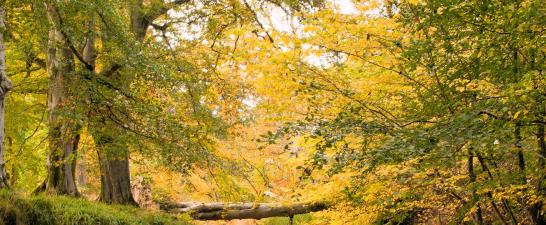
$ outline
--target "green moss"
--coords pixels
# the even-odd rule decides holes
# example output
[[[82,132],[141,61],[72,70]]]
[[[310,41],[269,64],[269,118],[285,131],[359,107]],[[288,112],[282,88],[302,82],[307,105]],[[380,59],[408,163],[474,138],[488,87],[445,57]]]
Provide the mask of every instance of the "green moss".
[[[61,196],[48,196],[42,195],[25,198],[5,191],[0,191],[0,225],[25,225],[29,224],[36,225],[185,225],[190,224],[186,218],[178,217],[165,213],[149,211],[130,206],[114,205],[92,202],[79,198],[73,198]]]

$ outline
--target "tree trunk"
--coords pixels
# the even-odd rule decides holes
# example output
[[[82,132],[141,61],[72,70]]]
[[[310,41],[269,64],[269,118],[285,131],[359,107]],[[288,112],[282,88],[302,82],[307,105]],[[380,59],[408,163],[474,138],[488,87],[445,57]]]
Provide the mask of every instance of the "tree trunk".
[[[106,106],[99,106],[97,111],[91,114],[93,118],[90,121],[91,125],[91,131],[95,144],[99,160],[101,179],[101,187],[100,200],[107,203],[126,204],[136,205],[131,190],[129,163],[129,150],[126,143],[125,144],[120,136],[123,136],[123,131],[110,121],[105,110]]]
[[[0,5],[0,188],[8,188],[8,181],[5,162],[4,156],[5,148],[4,144],[5,134],[4,123],[5,125],[5,100],[7,93],[11,90],[12,86],[11,82],[7,76],[6,69],[5,53],[4,34],[6,28],[5,23],[6,16],[5,5],[5,1],[2,1],[2,5]]]
[[[70,95],[68,90],[73,70],[73,56],[71,51],[67,46],[66,39],[57,26],[56,19],[57,17],[55,8],[51,5],[47,5],[47,11],[50,24],[48,50],[48,63],[47,68],[49,76],[48,107],[49,115],[48,119],[49,127],[49,149],[47,175],[45,186],[45,192],[75,196],[79,195],[75,181],[75,161],[79,138],[78,134],[79,128],[75,120],[71,118],[71,102]]]
[[[311,212],[320,211],[329,208],[327,204],[322,202],[314,203],[301,203],[291,204],[269,203],[203,203],[185,202],[187,203],[167,204],[162,205],[162,209],[171,211],[172,212],[190,212],[191,217],[196,220],[222,220],[245,219],[259,219],[271,217],[291,217],[298,214],[303,214]]]
[[[472,199],[471,204],[477,203],[477,207],[475,217],[475,222],[479,225],[480,225],[484,224],[483,219],[481,207],[479,203],[478,204],[479,198],[479,197],[476,191],[475,187],[472,187]],[[467,167],[467,171],[469,175],[470,183],[472,184],[476,182],[476,175],[474,169],[474,165],[473,161],[474,157],[473,147],[469,147],[469,153]]]
[[[146,35],[147,30],[151,22],[147,19],[143,9],[143,0],[132,0],[129,2],[130,18],[131,30],[137,40],[141,42],[143,41]]]
[[[101,118],[99,121],[95,121],[95,126],[92,131],[92,133],[95,143],[99,160],[101,179],[101,187],[100,200],[107,203],[126,204],[136,205],[131,190],[130,177],[129,162],[128,160],[129,152],[126,144],[119,140],[119,130],[105,118]]]
[[[112,149],[113,146],[112,142],[102,140],[98,145],[104,147],[98,151],[101,173],[101,187],[100,200],[107,203],[128,204],[137,205],[132,195],[131,189],[128,156],[129,153],[125,145],[117,149]]]
[[[485,193],[489,199],[491,199],[490,203],[497,217],[504,225],[508,225],[508,223],[504,218],[493,198],[491,191],[489,191]],[[484,159],[479,152],[476,152],[476,156],[482,168],[482,170],[488,174],[488,178],[491,180],[493,180],[493,176],[486,163]]]
[[[543,196],[546,192],[544,184],[546,177],[545,166],[546,168],[546,152],[545,127],[546,125],[543,123],[537,125],[537,136],[539,151],[539,155],[538,159],[539,169],[537,189],[538,194]],[[530,206],[530,209],[533,222],[540,225],[546,224],[546,219],[542,211],[543,205],[544,204],[540,201]],[[542,116],[543,120],[546,114],[545,112]]]
[[[526,184],[527,183],[526,170],[525,158],[524,157],[522,140],[521,131],[521,123],[522,122],[518,121],[515,126],[514,136],[515,138],[515,147],[517,148],[518,166],[520,174],[519,175],[522,184]]]
[[[527,184],[526,165],[523,150],[521,131],[521,126],[522,126],[520,121],[519,120],[516,124],[515,131],[515,137],[516,141],[515,145],[518,150],[518,165],[520,172],[521,185],[522,184]],[[538,208],[538,205],[529,205],[525,207],[529,214],[534,224],[540,225],[545,223],[542,216],[540,214],[540,208]],[[540,137],[539,140],[540,142]]]

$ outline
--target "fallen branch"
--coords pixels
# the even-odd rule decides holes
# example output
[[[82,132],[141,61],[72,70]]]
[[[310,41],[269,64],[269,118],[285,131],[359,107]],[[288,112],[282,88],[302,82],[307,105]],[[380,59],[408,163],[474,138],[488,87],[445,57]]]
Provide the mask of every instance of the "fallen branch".
[[[292,204],[270,203],[209,203],[181,202],[183,203],[169,204],[162,204],[161,207],[164,210],[175,213],[190,213],[191,217],[196,220],[221,220],[244,219],[259,219],[271,217],[292,217],[295,215],[324,210],[329,207],[327,204],[322,202],[312,203],[298,203]]]

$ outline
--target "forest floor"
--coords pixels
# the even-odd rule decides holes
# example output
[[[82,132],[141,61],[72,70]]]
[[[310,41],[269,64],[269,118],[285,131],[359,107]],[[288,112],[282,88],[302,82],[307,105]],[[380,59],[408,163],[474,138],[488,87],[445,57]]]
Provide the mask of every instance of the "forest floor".
[[[111,205],[91,201],[81,198],[75,198],[59,196],[50,196],[40,195],[27,197],[5,191],[0,191],[0,225],[94,225],[98,224],[107,225],[129,225],[138,224],[145,225],[149,224],[158,225],[185,225],[190,224],[190,219],[182,215],[178,216],[156,211],[151,211],[129,206]]]

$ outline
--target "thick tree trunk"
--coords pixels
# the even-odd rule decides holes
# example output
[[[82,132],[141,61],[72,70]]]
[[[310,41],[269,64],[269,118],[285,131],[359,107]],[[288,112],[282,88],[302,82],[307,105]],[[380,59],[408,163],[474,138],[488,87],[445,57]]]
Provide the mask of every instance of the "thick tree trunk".
[[[131,190],[128,155],[128,151],[123,145],[122,148],[114,150],[116,152],[112,152],[103,149],[98,152],[101,170],[101,189],[100,200],[107,203],[128,204],[137,205],[133,197]],[[103,146],[112,146],[111,143],[107,143]]]
[[[131,190],[129,164],[128,158],[129,154],[126,144],[119,140],[119,135],[116,136],[119,132],[114,125],[110,124],[106,118],[104,118],[98,121],[95,121],[95,127],[92,133],[95,143],[99,160],[101,176],[101,187],[100,200],[107,203],[126,204],[136,205]]]
[[[104,113],[99,113],[103,110],[98,111],[93,114],[92,126],[91,130],[97,151],[100,166],[101,182],[101,187],[100,200],[107,203],[126,204],[136,205],[131,190],[129,163],[129,150],[127,146],[120,137],[124,134],[116,125],[111,123]]]
[[[316,203],[301,203],[291,204],[269,203],[205,203],[185,202],[187,203],[169,204],[164,204],[161,206],[163,210],[167,210],[171,212],[189,212],[192,218],[196,220],[222,220],[245,219],[259,219],[273,217],[292,217],[295,215],[324,210],[329,206],[325,203],[318,202]]]
[[[79,196],[75,181],[75,161],[79,138],[78,134],[79,128],[78,124],[69,116],[71,113],[70,106],[71,102],[70,95],[68,90],[73,70],[73,56],[71,51],[67,46],[66,40],[63,34],[58,30],[56,21],[57,15],[54,7],[48,4],[48,17],[51,25],[49,33],[48,54],[48,63],[47,68],[49,76],[48,108],[49,114],[48,120],[49,126],[49,149],[47,175],[45,186],[45,190],[50,193],[70,195],[71,196]]]
[[[5,23],[6,16],[5,5],[5,1],[2,1],[2,5],[0,5],[0,188],[4,188],[8,187],[8,181],[4,156],[5,148],[4,144],[5,134],[4,123],[5,125],[5,99],[7,94],[12,88],[11,82],[7,76],[6,69],[5,50],[4,37],[4,33],[6,28]]]

